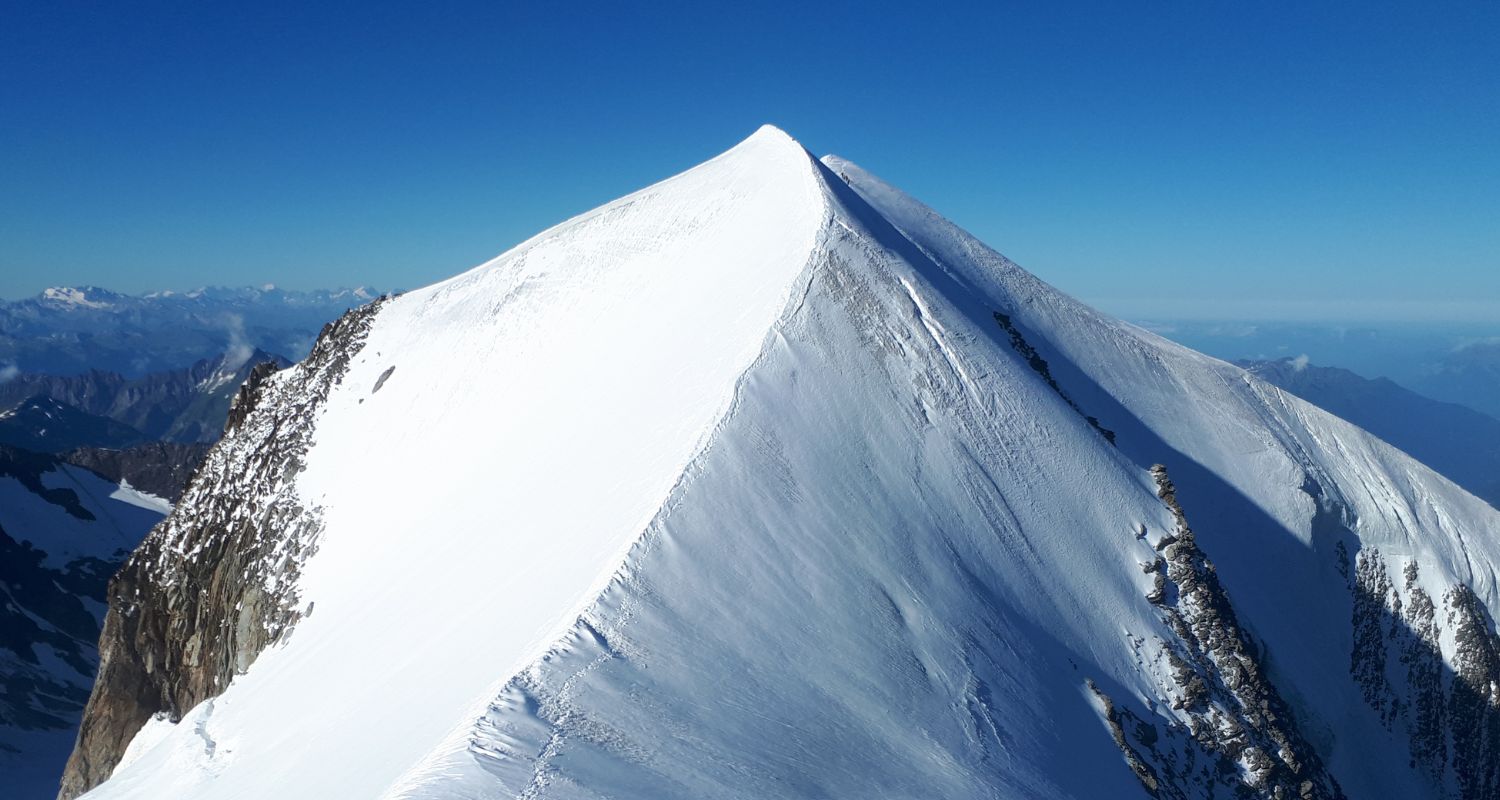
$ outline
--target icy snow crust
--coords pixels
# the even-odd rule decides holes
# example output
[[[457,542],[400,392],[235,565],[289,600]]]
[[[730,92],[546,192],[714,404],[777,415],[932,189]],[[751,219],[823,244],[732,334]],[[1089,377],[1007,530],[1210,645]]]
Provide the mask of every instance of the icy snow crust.
[[[1403,740],[1384,731],[1349,679],[1349,593],[1330,548],[1340,536],[1417,564],[1432,596],[1463,580],[1494,610],[1497,512],[1380,441],[1234,368],[1105,317],[1056,292],[901,193],[838,158],[820,165],[781,132],[766,128],[721,158],[551,230],[477,270],[390,302],[321,418],[300,489],[328,526],[302,580],[312,613],[218,698],[195,710],[88,797],[282,798],[1141,797],[1086,680],[1117,701],[1150,707],[1161,693],[1164,626],[1141,566],[1174,523],[1146,468],[1166,463],[1189,518],[1245,623],[1266,646],[1271,674],[1349,796],[1417,796]],[[1055,389],[1013,345],[998,311],[1048,364]]]

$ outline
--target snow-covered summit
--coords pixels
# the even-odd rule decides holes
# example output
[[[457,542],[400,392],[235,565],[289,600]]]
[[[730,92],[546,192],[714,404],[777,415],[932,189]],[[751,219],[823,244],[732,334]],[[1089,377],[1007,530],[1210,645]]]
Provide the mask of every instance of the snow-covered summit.
[[[95,287],[51,287],[44,290],[39,296],[40,300],[61,307],[72,307],[94,309],[108,309],[113,307],[113,300],[120,296]]]
[[[1486,760],[1495,711],[1473,690],[1500,679],[1494,510],[1373,437],[1243,372],[1100,314],[1058,292],[905,195],[842,159],[819,160],[769,125],[718,158],[557,226],[459,277],[351,312],[297,368],[252,378],[188,494],[117,578],[101,673],[64,793],[103,783],[89,797],[918,797],[1481,796],[1499,780]]]

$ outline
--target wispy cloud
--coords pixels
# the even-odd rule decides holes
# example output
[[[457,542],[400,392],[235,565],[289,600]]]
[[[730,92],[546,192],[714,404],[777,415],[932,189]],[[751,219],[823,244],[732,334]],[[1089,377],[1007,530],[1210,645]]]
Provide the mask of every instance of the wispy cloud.
[[[229,370],[237,369],[250,359],[253,353],[253,348],[246,335],[243,317],[237,314],[226,314],[224,319],[226,323],[225,328],[228,335],[228,342],[225,354],[225,365]]]

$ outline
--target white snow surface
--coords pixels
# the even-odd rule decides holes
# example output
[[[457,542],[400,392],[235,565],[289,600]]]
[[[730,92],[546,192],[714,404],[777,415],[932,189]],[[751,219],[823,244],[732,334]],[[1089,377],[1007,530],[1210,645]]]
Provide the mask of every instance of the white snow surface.
[[[69,287],[49,287],[43,291],[42,298],[57,305],[95,309],[105,309],[113,307],[110,303],[91,299],[85,289]]]
[[[64,464],[59,464],[40,475],[43,488],[69,490],[77,494],[79,506],[94,519],[82,519],[69,513],[64,506],[43,501],[14,478],[0,476],[0,522],[12,537],[46,553],[43,565],[54,568],[63,568],[77,558],[111,559],[134,550],[146,532],[171,509],[168,501],[134,490],[127,485],[112,483],[85,469]]]
[[[150,510],[164,516],[170,512],[172,508],[171,501],[153,494],[137,489],[130,485],[129,480],[122,480],[117,487],[108,497],[138,508]]]
[[[1461,580],[1496,610],[1497,512],[1379,440],[1234,368],[1097,313],[1047,286],[902,193],[839,158],[817,162],[783,132],[768,128],[702,166],[558,226],[462,276],[402,296],[381,309],[363,350],[324,408],[298,489],[327,525],[301,582],[312,613],[219,696],[166,733],[156,725],[94,798],[252,798],[1141,797],[1084,681],[1090,678],[1118,702],[1154,699],[1161,617],[1146,599],[1151,544],[1174,524],[1145,470],[1166,463],[1186,512],[1248,627],[1267,645],[1273,675],[1350,797],[1395,796],[1411,788],[1403,743],[1387,734],[1349,681],[1348,591],[1317,525],[1309,480],[1352,512],[1359,541],[1419,565],[1434,597]],[[1024,332],[1070,399],[1118,437],[1113,447],[1017,353],[991,315],[1000,309]]]

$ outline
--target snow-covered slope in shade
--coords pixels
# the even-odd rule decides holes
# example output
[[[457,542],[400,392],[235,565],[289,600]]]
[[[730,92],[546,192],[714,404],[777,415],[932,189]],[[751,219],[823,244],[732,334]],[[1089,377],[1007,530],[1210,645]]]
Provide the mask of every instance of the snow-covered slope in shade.
[[[1305,357],[1235,362],[1253,374],[1357,425],[1406,452],[1493,505],[1500,507],[1500,420],[1465,406],[1434,400],[1411,391],[1386,378],[1366,378],[1342,368],[1312,364]]]
[[[843,175],[938,262],[979,291],[1011,294],[1014,324],[1025,332],[1074,399],[1116,432],[1119,449],[1137,463],[1166,463],[1206,551],[1211,554],[1237,610],[1250,620],[1280,683],[1303,711],[1310,737],[1317,739],[1348,792],[1360,796],[1387,796],[1399,785],[1410,797],[1423,794],[1421,770],[1409,769],[1411,730],[1423,724],[1391,709],[1393,698],[1410,707],[1426,702],[1397,658],[1428,659],[1432,655],[1414,644],[1403,655],[1389,639],[1411,638],[1412,588],[1449,613],[1442,645],[1451,664],[1459,613],[1443,607],[1459,584],[1472,588],[1491,615],[1500,605],[1494,573],[1500,546],[1500,519],[1478,499],[1367,433],[1247,373],[1095,312],[1039,281],[919,203],[846,161],[829,157],[828,166]],[[1387,585],[1373,598],[1354,572],[1361,561],[1407,591]],[[1485,660],[1494,658],[1493,620],[1486,617]],[[1367,619],[1394,604],[1397,615]],[[1450,765],[1444,777],[1452,789],[1456,778]],[[1385,642],[1371,627],[1385,627]],[[1439,676],[1452,689],[1453,675]]]
[[[0,796],[22,800],[51,798],[76,733],[98,660],[96,649],[108,577],[170,507],[162,500],[110,482],[89,471],[63,463],[55,457],[0,445],[0,790]]]
[[[555,228],[471,273],[384,303],[320,409],[294,493],[318,514],[314,555],[286,574],[306,615],[224,691],[131,747],[131,761],[89,797],[1044,797],[1201,796],[1244,789],[1269,797],[1482,796],[1490,767],[1473,762],[1500,743],[1449,733],[1491,712],[1457,689],[1500,674],[1494,628],[1497,512],[1376,439],[1229,366],[1105,317],[1054,291],[925,208],[843,160],[816,162],[781,132],[766,128],[717,160]],[[1406,767],[1435,724],[1446,749]],[[1431,637],[1395,638],[1407,619],[1435,621]],[[1443,606],[1433,617],[1411,617],[1416,592]],[[1423,656],[1435,686],[1406,669]],[[256,405],[245,428],[277,409]],[[298,367],[268,380],[300,381]]]

